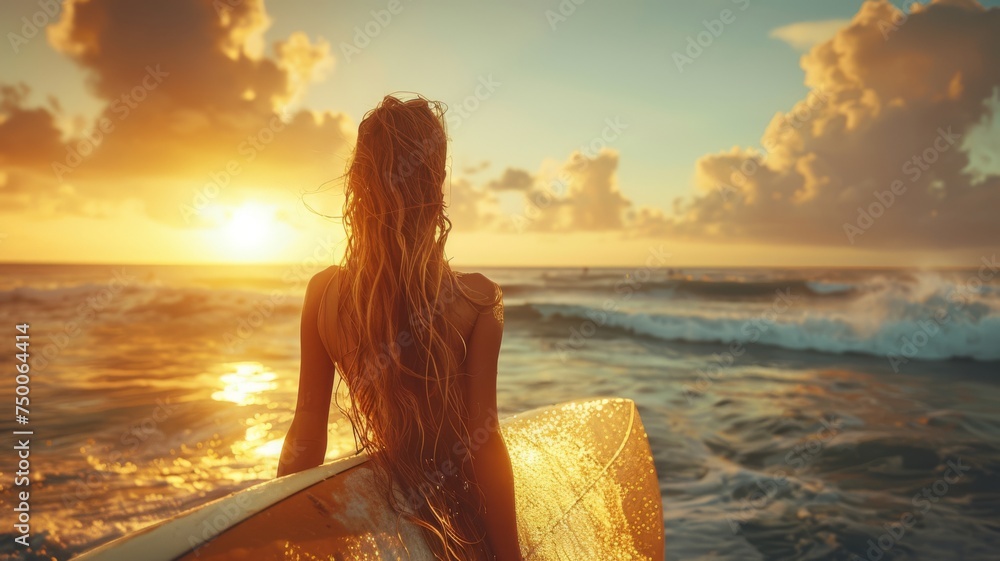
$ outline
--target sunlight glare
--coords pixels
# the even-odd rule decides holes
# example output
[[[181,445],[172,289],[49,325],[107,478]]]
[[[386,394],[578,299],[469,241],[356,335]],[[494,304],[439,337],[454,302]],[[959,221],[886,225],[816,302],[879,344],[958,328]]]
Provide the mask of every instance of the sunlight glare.
[[[227,238],[234,247],[243,248],[252,248],[257,247],[274,237],[275,231],[274,210],[266,206],[254,203],[247,203],[234,209],[230,214],[227,222],[224,226]]]
[[[239,405],[266,404],[268,401],[264,394],[277,388],[276,373],[265,368],[262,364],[254,362],[234,363],[235,372],[230,372],[221,376],[221,381],[225,388],[212,394],[212,399],[218,401],[227,401]]]

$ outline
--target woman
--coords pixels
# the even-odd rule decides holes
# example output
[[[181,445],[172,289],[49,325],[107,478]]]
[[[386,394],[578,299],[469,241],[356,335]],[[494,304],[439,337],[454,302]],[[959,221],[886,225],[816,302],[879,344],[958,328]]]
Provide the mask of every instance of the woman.
[[[353,423],[356,441],[371,454],[371,465],[396,513],[423,528],[438,559],[473,559],[522,560],[517,538],[511,463],[497,421],[496,392],[497,360],[503,332],[503,307],[500,287],[481,274],[461,274],[452,270],[443,252],[451,224],[445,213],[443,189],[446,173],[447,141],[441,107],[422,98],[404,101],[388,95],[360,123],[356,147],[346,174],[344,220],[348,234],[343,262],[316,275],[307,287],[301,322],[301,368],[296,412],[280,457],[278,476],[320,465],[325,455],[328,418],[335,368],[349,387],[350,406],[341,408]]]

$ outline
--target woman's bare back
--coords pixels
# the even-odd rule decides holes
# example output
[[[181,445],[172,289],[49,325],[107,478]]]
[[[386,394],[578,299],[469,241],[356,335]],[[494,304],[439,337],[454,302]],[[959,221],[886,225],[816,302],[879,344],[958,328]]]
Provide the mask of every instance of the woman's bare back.
[[[500,287],[480,273],[456,273],[456,281],[461,284],[462,291],[447,287],[442,288],[442,308],[437,311],[449,326],[455,330],[459,336],[453,349],[461,373],[471,355],[480,349],[468,348],[473,331],[480,316],[486,309],[502,323],[502,309]],[[353,355],[358,345],[350,330],[344,328],[342,315],[340,309],[343,296],[338,266],[333,266],[322,272],[326,279],[325,288],[320,299],[317,328],[330,357],[346,378],[356,371]],[[413,334],[401,329],[395,341],[386,341],[386,353],[393,346],[401,347],[412,344]]]
[[[456,354],[467,416],[466,427],[469,433],[486,434],[459,460],[462,476],[451,480],[461,486],[470,481],[479,488],[481,500],[486,506],[482,522],[493,552],[498,560],[520,560],[514,502],[513,474],[497,416],[496,386],[499,354],[503,331],[503,305],[500,287],[482,274],[473,273],[456,276],[469,297],[458,294],[440,312],[460,336],[453,349]],[[349,382],[357,370],[352,355],[358,344],[339,313],[340,304],[349,292],[342,287],[339,267],[331,267],[314,276],[307,291],[301,328],[303,355],[296,413],[282,452],[278,475],[291,473],[321,463],[326,446],[326,427],[335,369]],[[445,445],[458,441],[457,435],[445,435]],[[397,344],[406,344],[405,334],[400,334]]]

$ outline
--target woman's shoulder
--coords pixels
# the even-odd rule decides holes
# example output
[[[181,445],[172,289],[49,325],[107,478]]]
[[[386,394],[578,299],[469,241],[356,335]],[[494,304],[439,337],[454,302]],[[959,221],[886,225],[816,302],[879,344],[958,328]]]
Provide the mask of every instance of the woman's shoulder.
[[[500,290],[500,286],[484,274],[477,272],[461,272],[455,271],[456,277],[468,291],[487,297],[493,297],[498,290]]]
[[[321,280],[327,280],[336,275],[342,268],[340,265],[331,265],[326,268],[315,273],[312,278],[312,281]]]
[[[502,290],[499,284],[495,282],[482,273],[476,272],[456,272],[456,277],[461,284],[467,296],[476,304],[483,307],[487,306],[502,307]]]
[[[306,290],[312,289],[321,291],[326,286],[336,277],[341,267],[338,265],[332,265],[314,274],[310,279]]]
[[[331,284],[336,284],[336,278],[340,270],[340,266],[336,265],[332,265],[314,274],[310,279],[306,288],[306,300],[315,304],[319,304],[330,289]]]

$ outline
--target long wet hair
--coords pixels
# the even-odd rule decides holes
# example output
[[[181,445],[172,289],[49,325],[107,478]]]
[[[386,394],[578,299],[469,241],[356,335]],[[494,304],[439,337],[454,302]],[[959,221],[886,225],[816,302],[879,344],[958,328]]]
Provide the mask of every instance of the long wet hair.
[[[389,503],[397,513],[423,529],[437,558],[451,560],[485,559],[490,554],[481,521],[483,495],[473,481],[452,476],[466,464],[457,452],[469,450],[470,436],[466,407],[458,370],[465,347],[460,334],[441,312],[461,294],[468,297],[450,267],[443,251],[452,225],[445,212],[444,185],[446,179],[447,143],[443,105],[420,97],[404,101],[388,95],[360,123],[356,147],[349,162],[345,180],[344,224],[347,232],[346,248],[341,272],[343,326],[353,331],[357,348],[350,371],[343,374],[350,393],[350,406],[341,408],[352,423],[358,444],[369,453],[374,474],[387,490]]]

